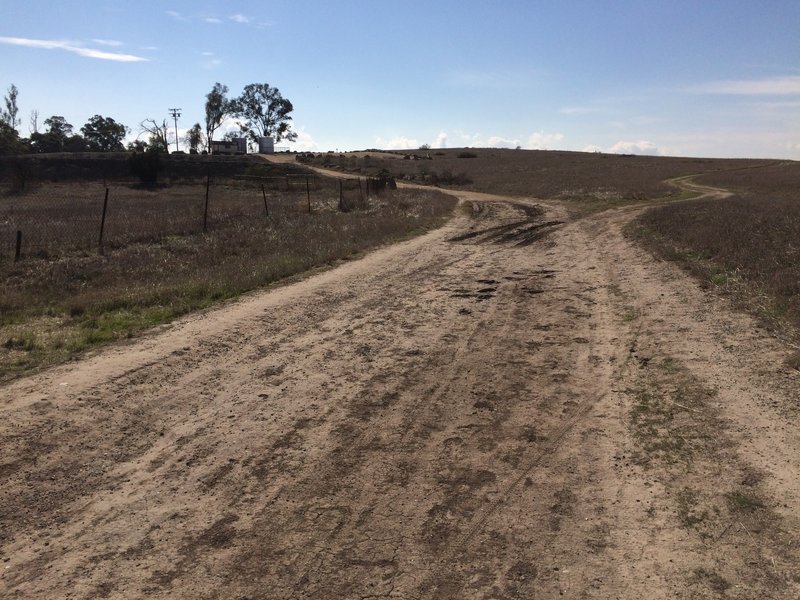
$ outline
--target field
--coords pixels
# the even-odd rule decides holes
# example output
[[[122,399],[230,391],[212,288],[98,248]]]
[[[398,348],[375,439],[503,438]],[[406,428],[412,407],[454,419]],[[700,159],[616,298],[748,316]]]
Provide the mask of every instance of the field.
[[[216,212],[204,234],[198,219],[198,177],[177,177],[144,202],[136,185],[111,197],[131,215],[99,254],[94,216],[87,241],[34,250],[16,264],[5,258],[2,309],[8,381],[0,386],[0,596],[11,598],[432,598],[794,599],[800,597],[800,454],[800,360],[793,331],[798,305],[798,164],[773,161],[674,159],[567,153],[465,149],[424,152],[302,156],[318,169],[319,189],[336,192],[307,211],[302,190],[274,189],[268,218],[260,189],[232,173],[218,179]],[[341,208],[333,168],[345,166],[347,178],[388,170],[404,179],[397,191],[365,195],[353,182]],[[163,220],[180,231],[156,237],[146,215],[173,214],[158,205],[169,198],[188,209]],[[310,177],[288,154],[268,168]],[[58,185],[92,186],[93,215],[100,183],[62,181]],[[440,187],[450,169],[456,190],[434,188],[431,168]],[[31,373],[33,364],[71,360]]]
[[[660,256],[680,263],[713,289],[731,296],[742,306],[761,317],[776,332],[795,339],[800,328],[800,233],[800,164],[786,163],[763,168],[714,173],[696,178],[697,182],[722,187],[735,193],[732,197],[703,199],[653,208],[642,215],[630,230]]]
[[[297,159],[302,162],[355,174],[373,175],[384,168],[401,180],[478,192],[564,201],[583,211],[595,211],[633,202],[680,195],[680,190],[667,181],[677,177],[771,164],[776,161],[653,157],[554,151],[533,151],[490,149],[446,149],[423,151],[302,155]]]
[[[0,292],[0,381],[35,367],[58,362],[88,348],[127,337],[175,317],[298,273],[353,257],[364,250],[435,227],[451,212],[455,200],[434,191],[386,191],[368,198],[349,181],[343,188],[342,200],[345,210],[339,210],[339,187],[334,180],[294,173],[290,176],[248,180],[215,179],[209,189],[209,209],[205,212],[206,182],[182,179],[177,183],[147,189],[124,180],[63,182],[45,182],[29,186],[25,192],[0,196],[0,229],[3,257],[0,261],[0,276],[4,283]],[[102,249],[98,242],[106,185],[110,190]],[[22,260],[14,263],[14,230],[23,230]]]

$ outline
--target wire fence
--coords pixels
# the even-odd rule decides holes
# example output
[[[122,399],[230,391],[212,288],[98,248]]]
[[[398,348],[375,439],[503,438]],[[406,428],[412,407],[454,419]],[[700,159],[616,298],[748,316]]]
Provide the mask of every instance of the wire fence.
[[[134,181],[116,180],[112,182],[54,182],[38,183],[14,194],[0,189],[0,260],[19,260],[29,257],[52,257],[71,251],[99,251],[139,243],[148,243],[171,236],[196,235],[259,220],[298,218],[324,211],[368,210],[374,203],[374,197],[386,187],[386,181],[360,178],[337,179],[308,174],[292,174],[279,177],[237,176],[216,178],[212,176],[154,187],[146,187]]]

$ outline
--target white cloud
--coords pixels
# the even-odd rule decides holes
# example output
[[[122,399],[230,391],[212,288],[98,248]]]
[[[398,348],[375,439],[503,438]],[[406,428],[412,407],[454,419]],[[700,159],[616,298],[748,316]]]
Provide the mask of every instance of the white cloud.
[[[251,18],[239,13],[233,15],[229,16],[229,20],[242,24],[249,24],[252,20]]]
[[[480,134],[470,134],[460,131],[456,131],[461,144],[465,147],[508,148],[514,148],[519,147],[527,149],[551,149],[565,138],[562,133],[547,133],[542,131],[531,133],[526,142],[518,138],[514,138],[497,135],[493,135],[486,138]]]
[[[608,149],[607,152],[617,154],[657,155],[661,155],[662,153],[658,147],[651,141],[642,140],[640,141],[619,141]]]
[[[165,14],[175,19],[182,21],[188,21],[188,18],[187,18],[177,11],[171,10],[166,10]]]
[[[599,146],[591,144],[582,149],[581,151],[583,152],[587,152],[594,153],[603,152],[603,149]]]
[[[124,45],[123,42],[113,40],[95,39],[90,40],[98,45],[102,45],[112,47],[120,47]]]
[[[689,92],[703,94],[740,95],[800,95],[800,76],[787,76],[775,78],[756,80],[730,80],[710,82],[689,88]]]
[[[447,148],[447,135],[444,131],[440,131],[432,145],[433,148]]]
[[[413,149],[418,148],[420,144],[416,139],[403,136],[399,136],[386,141],[382,138],[376,138],[376,143],[379,148],[392,150]]]
[[[309,133],[307,133],[303,127],[293,129],[297,134],[297,140],[289,143],[292,150],[299,151],[318,151],[318,145]]]
[[[540,131],[541,132],[536,132],[530,135],[528,139],[526,148],[529,149],[541,150],[550,149],[555,144],[563,140],[564,139],[564,135],[560,133],[547,133]]]
[[[515,148],[521,145],[520,140],[516,139],[510,139],[499,136],[491,136],[488,140],[486,146],[492,148]]]
[[[110,52],[84,47],[72,42],[53,40],[42,40],[25,38],[7,37],[0,37],[0,43],[19,46],[51,50],[56,49],[71,52],[85,57],[120,62],[135,62],[148,61],[149,59],[135,55]]]
[[[206,17],[202,19],[207,23],[214,24],[220,24],[224,21],[216,17]]]

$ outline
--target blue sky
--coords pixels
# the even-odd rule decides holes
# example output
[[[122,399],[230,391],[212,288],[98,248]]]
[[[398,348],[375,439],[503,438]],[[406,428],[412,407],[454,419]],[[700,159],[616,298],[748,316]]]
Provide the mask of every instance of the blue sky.
[[[203,120],[205,95],[218,80],[236,96],[247,83],[270,83],[294,103],[294,126],[300,136],[292,148],[313,150],[416,147],[425,143],[438,147],[488,146],[607,151],[692,156],[800,158],[800,3],[796,0],[545,1],[401,0],[284,0],[244,1],[2,0],[4,18],[0,26],[0,91],[14,83],[18,88],[22,135],[29,135],[29,111],[37,109],[41,119],[61,114],[78,129],[95,113],[114,118],[130,127],[134,138],[142,120],[168,118],[168,108],[182,107],[181,131]]]

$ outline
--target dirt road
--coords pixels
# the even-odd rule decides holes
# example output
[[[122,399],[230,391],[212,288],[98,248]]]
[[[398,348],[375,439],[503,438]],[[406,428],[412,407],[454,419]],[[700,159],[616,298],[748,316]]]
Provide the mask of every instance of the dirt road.
[[[135,341],[0,388],[0,561],[0,597],[9,598],[792,598],[799,597],[800,462],[797,403],[798,373],[783,366],[787,349],[669,265],[657,262],[622,237],[621,228],[636,211],[627,208],[572,222],[558,207],[462,193],[473,204],[442,229],[303,280],[176,323]]]

